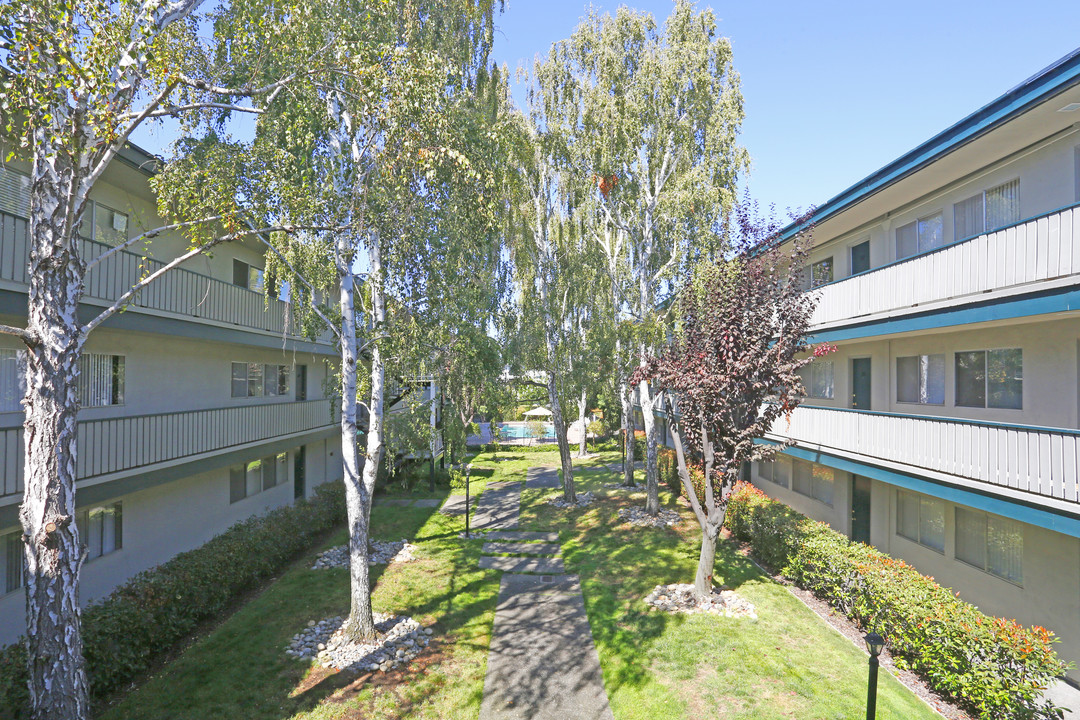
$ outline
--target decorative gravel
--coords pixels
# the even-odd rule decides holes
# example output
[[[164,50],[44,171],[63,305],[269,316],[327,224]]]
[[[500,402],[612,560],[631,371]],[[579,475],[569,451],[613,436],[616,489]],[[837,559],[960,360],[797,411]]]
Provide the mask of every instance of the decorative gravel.
[[[665,612],[689,614],[698,613],[711,613],[725,617],[757,619],[755,606],[737,595],[731,590],[714,590],[710,598],[704,601],[699,601],[694,597],[692,584],[659,585],[645,598],[645,602],[651,607]]]
[[[414,552],[419,548],[403,539],[399,541],[373,541],[370,545],[369,565],[384,564],[395,562],[409,562],[416,559]],[[350,562],[348,545],[341,545],[329,549],[318,555],[312,570],[336,567],[349,567]]]
[[[594,495],[590,492],[585,492],[576,495],[576,503],[567,502],[562,496],[556,496],[548,500],[547,503],[559,508],[580,507],[584,507],[589,505],[595,500]]]
[[[618,512],[619,518],[634,526],[647,527],[669,527],[678,524],[681,519],[677,511],[662,508],[655,517],[650,515],[641,507],[622,508]]]
[[[360,644],[349,642],[344,634],[346,619],[339,616],[326,619],[318,623],[311,621],[305,630],[295,635],[286,650],[286,654],[297,659],[309,660],[314,658],[322,667],[363,671],[387,671],[406,664],[428,645],[432,630],[423,628],[413,618],[374,612],[374,617],[378,639],[371,643]]]

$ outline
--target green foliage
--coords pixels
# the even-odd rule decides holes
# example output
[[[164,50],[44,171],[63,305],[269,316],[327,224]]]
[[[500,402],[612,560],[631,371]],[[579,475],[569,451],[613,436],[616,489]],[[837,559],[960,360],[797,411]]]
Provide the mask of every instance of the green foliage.
[[[200,622],[220,615],[243,593],[280,570],[298,553],[308,548],[318,535],[344,520],[344,488],[339,482],[320,486],[312,500],[298,500],[295,504],[237,523],[199,548],[180,554],[160,566],[136,575],[83,613],[84,650],[93,697],[99,700],[129,682],[188,637]],[[0,652],[0,717],[23,718],[27,699],[25,650],[20,642]]]
[[[1056,656],[1053,646],[1058,640],[1051,631],[1038,626],[1024,627],[1012,620],[990,617],[902,561],[892,558],[865,544],[852,542],[822,523],[815,522],[742,483],[728,502],[727,526],[736,538],[749,542],[758,558],[832,605],[863,628],[876,630],[886,637],[896,665],[917,671],[934,688],[985,718],[998,719],[1058,717],[1040,695],[1047,683],[1064,672],[1067,666]]]

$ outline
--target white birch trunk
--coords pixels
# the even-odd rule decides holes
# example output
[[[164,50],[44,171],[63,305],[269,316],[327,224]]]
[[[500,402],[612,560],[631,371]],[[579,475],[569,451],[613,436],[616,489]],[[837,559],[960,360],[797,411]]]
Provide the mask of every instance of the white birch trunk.
[[[635,461],[633,412],[630,389],[625,380],[620,380],[619,385],[619,393],[621,409],[621,430],[624,441],[623,464],[623,487],[636,487],[634,472],[634,465]]]
[[[579,443],[579,447],[578,456],[582,458],[587,457],[587,436],[588,432],[586,424],[587,398],[587,391],[583,387],[578,403],[578,419],[581,429],[581,435]]]
[[[567,427],[560,403],[557,373],[553,370],[549,370],[547,383],[549,402],[551,406],[552,418],[560,456],[564,497],[567,502],[576,502],[576,493],[574,485],[572,460],[567,435]]]
[[[655,400],[646,381],[639,383],[639,399],[641,404],[646,441],[645,469],[646,473],[646,513],[655,516],[659,511],[658,434],[654,412]],[[647,242],[644,254],[639,263],[639,289],[640,317],[647,318],[653,311],[653,296],[648,277],[648,270],[645,260],[651,252],[651,242]],[[639,345],[639,364],[645,365],[649,349],[644,339]]]
[[[27,327],[28,339],[24,428],[24,495],[19,515],[23,530],[31,716],[36,720],[89,720],[89,691],[82,651],[79,577],[84,555],[75,522],[78,359],[84,342],[76,313],[83,289],[84,266],[78,255],[76,231],[86,205],[85,193],[71,190],[79,185],[76,171],[60,162],[47,163],[41,151],[35,153],[32,175],[30,234],[31,245]],[[38,138],[40,146],[48,146],[48,139]]]
[[[341,435],[350,556],[350,593],[351,605],[347,628],[348,637],[355,641],[369,640],[375,633],[370,597],[369,556],[369,519],[373,482],[369,487],[367,475],[378,470],[378,462],[372,463],[370,457],[375,420],[374,413],[369,413],[368,450],[369,457],[361,464],[357,436],[357,349],[355,299],[355,277],[351,268],[350,243],[343,237],[336,248],[336,260],[340,286],[341,338]],[[381,385],[377,390],[373,382],[372,394],[381,393]],[[376,363],[373,363],[373,380]]]

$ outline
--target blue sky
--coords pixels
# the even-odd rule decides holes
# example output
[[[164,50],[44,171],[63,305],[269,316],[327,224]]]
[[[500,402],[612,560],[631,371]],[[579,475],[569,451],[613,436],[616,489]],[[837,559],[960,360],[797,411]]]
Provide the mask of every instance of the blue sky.
[[[868,2],[735,0],[726,4],[700,0],[697,6],[715,8],[721,34],[731,39],[747,109],[741,141],[751,154],[754,166],[746,182],[751,195],[765,206],[772,203],[780,210],[818,205],[1000,95],[1080,45],[1080,2],[1063,0],[1026,2],[931,0]],[[569,36],[590,4],[586,0],[507,0],[505,12],[498,18],[494,58],[514,70],[548,51],[552,43]],[[592,5],[607,13],[624,4],[652,13],[660,21],[670,13],[673,0],[634,0],[630,2],[594,1]],[[174,130],[167,125],[153,134],[142,128],[133,139],[150,150],[163,154]],[[523,103],[520,87],[514,96]]]
[[[769,2],[765,0],[736,0],[726,3],[699,1],[698,8],[712,6],[719,19],[719,32],[732,40],[735,66],[741,76],[747,114],[741,139],[755,163],[747,184],[752,196],[764,204],[775,203],[778,209],[818,205],[1000,95],[1080,45],[1080,2],[969,2],[913,0],[902,2]],[[513,68],[547,51],[551,43],[569,35],[590,4],[582,0],[510,0],[497,25],[495,58]],[[672,0],[595,1],[591,4],[607,13],[624,4],[652,13],[660,21],[669,14]]]

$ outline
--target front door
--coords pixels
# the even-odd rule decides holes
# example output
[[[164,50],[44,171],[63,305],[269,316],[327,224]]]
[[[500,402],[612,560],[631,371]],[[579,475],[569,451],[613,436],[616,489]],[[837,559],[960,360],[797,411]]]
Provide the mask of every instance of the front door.
[[[856,358],[851,361],[852,377],[852,394],[851,407],[856,409],[871,410],[871,358]]]
[[[294,452],[294,499],[305,497],[306,493],[305,468],[305,446],[301,446]]]
[[[870,530],[871,484],[869,479],[858,475],[852,475],[851,513],[851,540],[868,544],[870,543]]]

